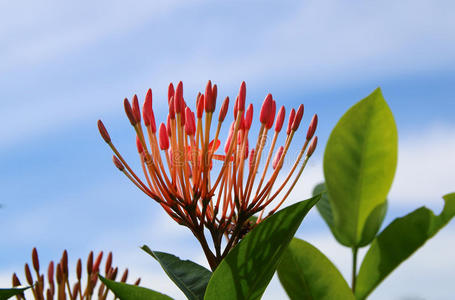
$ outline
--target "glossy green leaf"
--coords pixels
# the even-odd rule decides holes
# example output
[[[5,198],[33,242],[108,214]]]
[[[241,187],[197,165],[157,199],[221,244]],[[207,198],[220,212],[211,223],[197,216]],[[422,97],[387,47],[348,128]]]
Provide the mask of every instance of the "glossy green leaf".
[[[440,215],[436,215],[429,209],[422,207],[403,217],[396,219],[379,234],[372,243],[362,262],[357,278],[356,299],[364,299],[397,267],[405,260],[409,257],[429,239],[433,236],[453,218],[455,214],[455,192],[448,195],[444,196],[445,203],[444,208]]]
[[[0,300],[4,300],[8,299],[17,295],[21,295],[24,291],[30,288],[31,287],[14,287],[16,288],[12,288],[0,289]]]
[[[123,300],[172,300],[172,298],[168,296],[152,290],[146,288],[119,282],[112,281],[105,278],[99,275],[100,280],[105,284],[107,288],[113,292],[118,299]]]
[[[303,219],[311,208],[316,204],[320,197],[319,195],[310,199],[295,204],[281,210],[265,220],[255,227],[226,257],[219,265],[210,279],[204,299],[208,300],[241,299],[249,300],[260,299],[272,277],[276,269],[282,254],[290,242]]]
[[[394,119],[391,111],[378,88],[371,94],[348,110],[339,121],[329,137],[324,156],[324,174],[333,216],[334,225],[341,240],[346,241],[345,245],[352,247],[357,247],[365,243],[372,236],[366,234],[372,232],[370,228],[380,228],[382,205],[385,201],[394,177],[397,161],[397,131]],[[370,230],[364,231],[367,221]]]
[[[385,218],[388,206],[387,198],[384,202],[375,207],[368,217],[363,228],[361,240],[358,247],[363,247],[369,245],[373,240],[376,236]]]
[[[315,299],[322,300],[354,300],[355,298],[349,286],[339,271],[326,256],[315,247],[309,243],[300,239],[294,238],[282,256],[281,262],[278,267],[278,277],[291,300],[311,300]]]
[[[148,247],[144,245],[142,249],[153,257],[159,262],[163,269],[169,277],[180,289],[186,296],[189,300],[203,299],[207,285],[212,274],[212,272],[205,268],[189,260],[181,260],[177,257],[171,254],[157,251],[153,251]]]

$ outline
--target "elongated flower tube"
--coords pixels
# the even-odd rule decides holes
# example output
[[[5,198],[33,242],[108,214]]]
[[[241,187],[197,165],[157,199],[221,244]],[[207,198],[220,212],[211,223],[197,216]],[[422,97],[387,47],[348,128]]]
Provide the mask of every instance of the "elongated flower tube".
[[[227,136],[222,137],[222,128],[228,118],[229,100],[227,96],[221,105],[218,117],[212,118],[216,108],[217,85],[209,81],[203,94],[198,93],[193,109],[185,103],[183,83],[179,82],[176,87],[171,83],[168,89],[168,115],[162,119],[157,133],[152,102],[152,90],[147,91],[141,115],[138,98],[134,95],[131,106],[127,98],[124,102],[125,111],[135,133],[138,151],[142,166],[143,176],[137,175],[128,164],[114,145],[103,123],[98,120],[98,128],[103,139],[114,152],[113,161],[116,167],[136,186],[160,205],[170,217],[181,225],[188,227],[200,243],[210,266],[213,271],[229,252],[255,224],[251,224],[250,217],[258,215],[257,224],[276,211],[291,192],[315,149],[317,140],[314,136],[317,124],[317,115],[313,117],[306,135],[295,135],[303,119],[303,103],[296,110],[292,109],[288,120],[287,131],[281,130],[286,118],[286,111],[284,105],[277,111],[277,104],[271,94],[267,94],[256,119],[253,115],[253,105],[249,104],[246,111],[246,86],[243,81],[233,104],[234,118],[228,121]],[[289,155],[294,141],[300,150],[298,155]],[[281,132],[284,144],[275,150],[275,145]],[[269,130],[273,135],[272,143],[266,143]],[[257,143],[249,143],[252,132],[259,134],[251,139]],[[289,159],[293,161],[290,172],[287,164]],[[279,176],[282,169],[286,169],[284,176]],[[227,241],[222,242],[223,236]],[[143,124],[147,130],[142,129]]]

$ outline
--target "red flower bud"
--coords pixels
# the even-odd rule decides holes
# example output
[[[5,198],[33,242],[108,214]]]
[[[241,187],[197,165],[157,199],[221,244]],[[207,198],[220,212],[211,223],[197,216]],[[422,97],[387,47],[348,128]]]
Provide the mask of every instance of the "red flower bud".
[[[204,95],[201,94],[199,98],[199,100],[197,104],[197,118],[200,119],[202,118],[205,104],[205,100]]]
[[[33,282],[33,278],[29,267],[27,263],[26,263],[24,267],[24,271],[25,273],[26,279],[29,285],[33,285],[34,284]]]
[[[122,163],[117,157],[118,156],[113,155],[113,161],[116,167],[121,171],[125,170],[124,169],[124,167]]]
[[[195,118],[194,114],[189,107],[186,107],[185,112],[186,117],[185,130],[186,134],[191,136],[195,134],[196,128],[195,122]]]
[[[17,273],[13,273],[12,279],[12,283],[13,287],[16,287],[21,285],[21,284],[16,274]]]
[[[48,279],[49,284],[52,285],[54,281],[54,263],[52,260],[49,264],[47,273]]]
[[[174,100],[174,109],[176,114],[180,113],[182,112],[183,104],[183,83],[180,81],[177,86],[175,93]]]
[[[174,87],[172,83],[170,83],[168,89],[168,105],[172,97],[174,97],[175,92]]]
[[[153,134],[154,133],[156,132],[156,124],[153,110],[152,109],[150,116],[150,128]]]
[[[80,280],[82,276],[82,263],[81,259],[78,259],[76,267],[76,271],[77,279]]]
[[[284,148],[282,145],[277,151],[273,160],[272,166],[274,170],[275,168],[276,170],[276,166],[277,167],[280,160],[282,156]]]
[[[105,267],[105,275],[107,275],[110,269],[111,269],[113,256],[112,252],[109,252],[106,262]]]
[[[171,97],[169,104],[169,115],[171,119],[175,119],[175,110],[174,101],[174,97]]]
[[[247,137],[245,137],[246,139],[245,146],[244,159],[245,161],[248,157],[249,151],[249,141]]]
[[[234,104],[234,108],[233,112],[234,116],[234,121],[237,117],[239,105],[239,98],[238,95]]]
[[[125,269],[125,270],[121,278],[120,282],[125,283],[127,281],[128,273],[128,269]]]
[[[136,142],[137,150],[139,154],[142,154],[144,151],[142,144],[138,136],[136,136]]]
[[[291,128],[295,118],[295,109],[293,108],[290,113],[289,118],[287,129],[287,134],[289,135],[291,131]]]
[[[283,106],[282,105],[279,111],[277,116],[277,120],[275,124],[275,130],[276,132],[280,132],[284,123],[285,115],[285,107]]]
[[[152,101],[152,91],[150,88],[147,92],[143,106],[143,108],[142,112],[145,126],[149,126],[150,122],[151,114],[153,114]]]
[[[296,113],[294,121],[292,125],[292,129],[293,131],[297,131],[298,128],[302,119],[304,111],[304,107],[303,104],[301,104],[298,109],[297,113]]]
[[[159,142],[161,150],[167,150],[169,147],[169,137],[167,133],[167,130],[163,122],[160,124],[159,133]]]
[[[213,109],[213,98],[211,81],[209,80],[206,86],[204,97],[205,101],[205,110],[208,114],[208,112],[213,112],[212,107]]]
[[[260,122],[265,125],[268,123],[270,114],[271,114],[273,106],[273,99],[271,94],[268,94],[264,100],[261,108],[260,115]]]
[[[124,101],[124,106],[125,112],[131,124],[131,125],[135,126],[137,123],[137,122],[134,115],[130,104],[127,98],[125,98]]]
[[[306,139],[309,141],[313,136],[317,127],[318,119],[318,118],[317,114],[315,114],[312,119],[309,127],[308,130]]]
[[[254,105],[250,104],[249,105],[246,112],[245,125],[245,129],[248,130],[251,128],[252,121],[253,117],[253,106]]]
[[[314,152],[316,148],[317,144],[318,137],[316,136],[315,136],[310,144],[310,145],[308,149],[307,156],[310,157]]]
[[[63,274],[65,277],[66,279],[68,276],[68,255],[66,250],[63,251],[65,252],[63,252],[60,264],[62,265],[62,268]]]
[[[241,84],[239,91],[239,98],[238,109],[242,111],[246,110],[245,109],[246,93],[246,85],[244,81]]]
[[[267,129],[273,128],[272,127],[274,122],[276,111],[276,103],[274,99],[272,102],[272,106],[271,113],[270,113],[268,121],[266,125]]]
[[[141,115],[138,98],[136,94],[133,97],[132,103],[132,107],[133,115],[137,124],[138,123],[141,121]]]
[[[110,143],[111,141],[111,139],[102,121],[100,120],[99,119],[97,123],[100,134],[106,143]]]
[[[103,255],[103,251],[101,251],[98,255],[93,266],[92,271],[94,273],[98,272],[99,270],[99,266],[100,266]]]
[[[216,102],[217,96],[217,86],[215,83],[212,88],[212,95],[214,103],[214,106]],[[213,111],[215,110],[215,106],[213,107]]]
[[[220,107],[219,118],[219,122],[223,122],[226,116],[228,110],[229,102],[229,97],[226,97],[222,104],[221,109]]]
[[[39,273],[39,268],[40,268],[39,264],[39,260],[38,255],[36,248],[33,248],[32,253],[32,258],[33,266],[36,272]]]

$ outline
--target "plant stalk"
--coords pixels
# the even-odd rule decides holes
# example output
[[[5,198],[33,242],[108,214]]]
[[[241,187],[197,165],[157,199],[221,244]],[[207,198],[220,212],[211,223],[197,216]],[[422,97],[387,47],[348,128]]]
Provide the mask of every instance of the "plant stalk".
[[[352,258],[353,256],[352,263],[352,290],[354,294],[355,292],[356,285],[357,269],[357,259],[358,249],[357,247],[353,247],[352,250]]]

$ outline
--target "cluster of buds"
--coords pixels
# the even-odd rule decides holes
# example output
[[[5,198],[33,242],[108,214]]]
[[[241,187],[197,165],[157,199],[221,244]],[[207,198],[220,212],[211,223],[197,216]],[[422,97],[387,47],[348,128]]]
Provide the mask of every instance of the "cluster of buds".
[[[134,94],[131,104],[128,98],[124,100],[125,112],[136,133],[136,141],[145,181],[141,180],[130,167],[114,145],[103,123],[99,119],[98,126],[101,136],[114,152],[113,161],[116,167],[122,172],[141,190],[160,204],[170,217],[180,224],[189,228],[201,244],[210,266],[213,270],[227,254],[241,239],[248,229],[276,211],[290,194],[316,147],[318,137],[313,137],[317,126],[317,114],[312,117],[305,139],[295,138],[295,133],[299,128],[304,112],[303,104],[290,112],[288,120],[284,145],[276,148],[277,139],[284,125],[286,112],[284,105],[277,111],[276,103],[271,94],[266,95],[259,116],[260,127],[255,147],[249,145],[249,135],[253,120],[253,105],[249,104],[246,109],[246,84],[242,82],[234,103],[234,115],[224,147],[224,154],[216,153],[220,145],[219,134],[227,115],[230,101],[227,96],[220,107],[214,139],[211,138],[211,129],[216,106],[217,86],[208,81],[205,92],[197,94],[195,112],[188,106],[183,97],[183,84],[179,82],[176,89],[171,82],[168,89],[168,119],[157,127],[152,106],[152,91],[148,89],[141,113],[138,97]],[[297,139],[303,143],[291,169],[280,185],[274,188],[274,184],[278,177],[293,139]],[[272,140],[266,156],[267,136],[273,130]],[[261,176],[258,176],[261,159],[266,157]],[[213,246],[209,246],[206,236],[207,231],[212,236]],[[274,207],[268,210],[268,214],[263,215],[264,211],[276,199]],[[300,164],[300,167],[292,183],[288,184]],[[227,239],[224,249],[221,249],[223,236]],[[257,219],[253,224],[250,218],[256,214]],[[219,165],[215,167],[213,161],[220,161]]]
[[[35,280],[32,271],[27,263],[25,265],[25,277],[27,284],[31,286],[31,291],[34,299],[39,300],[50,299],[65,300],[74,300],[78,299],[83,300],[89,300],[97,294],[97,299],[107,299],[109,291],[101,281],[97,287],[98,279],[98,274],[100,274],[100,268],[104,252],[100,252],[95,258],[92,250],[88,256],[86,264],[87,270],[86,276],[83,277],[83,268],[81,259],[78,260],[76,266],[76,274],[74,286],[70,282],[74,276],[70,277],[68,265],[68,255],[65,249],[59,262],[55,266],[53,261],[50,262],[47,271],[47,279],[45,274],[40,273],[40,264],[38,254],[35,247],[32,252],[32,264],[36,278]],[[119,268],[112,266],[112,253],[110,252],[107,257],[104,270],[104,277],[111,280],[116,280]],[[17,287],[22,285],[16,273],[12,274],[12,286]],[[120,280],[123,284],[127,281],[128,271],[126,268]],[[17,295],[15,299],[26,299],[24,295]],[[141,279],[137,279],[134,285],[139,285]],[[84,281],[87,283],[83,287]]]

